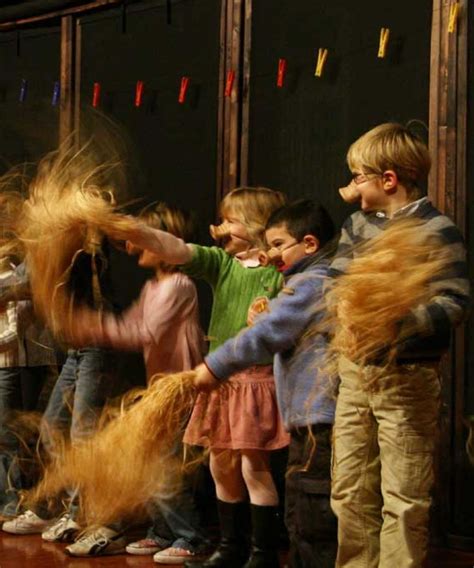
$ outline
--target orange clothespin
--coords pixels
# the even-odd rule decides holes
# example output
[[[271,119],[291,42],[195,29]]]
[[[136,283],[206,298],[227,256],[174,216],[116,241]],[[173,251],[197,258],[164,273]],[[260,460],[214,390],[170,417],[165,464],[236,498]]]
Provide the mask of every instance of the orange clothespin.
[[[316,68],[315,71],[314,76],[319,77],[321,77],[323,73],[325,64],[327,60],[328,56],[328,49],[324,48],[319,48],[318,52]]]
[[[142,104],[143,99],[144,83],[142,80],[138,80],[136,84],[135,99],[135,107],[139,108]]]
[[[235,70],[229,70],[227,74],[227,76],[224,95],[226,97],[230,97],[232,92],[232,89],[235,78]]]
[[[287,60],[283,58],[279,58],[278,68],[277,83],[277,87],[281,88],[283,87],[286,73],[287,65]]]
[[[181,79],[180,89],[179,93],[178,102],[183,105],[186,99],[186,95],[189,84],[190,78],[184,75]]]
[[[452,4],[451,3],[450,8],[449,18],[448,29],[448,33],[454,33],[456,29],[459,10],[459,4],[460,3],[456,2]]]
[[[93,86],[93,91],[92,104],[93,108],[97,108],[99,105],[100,100],[101,86],[99,82],[95,82]]]
[[[379,47],[378,52],[378,58],[385,58],[388,43],[390,34],[390,28],[386,28],[382,27],[380,31]]]

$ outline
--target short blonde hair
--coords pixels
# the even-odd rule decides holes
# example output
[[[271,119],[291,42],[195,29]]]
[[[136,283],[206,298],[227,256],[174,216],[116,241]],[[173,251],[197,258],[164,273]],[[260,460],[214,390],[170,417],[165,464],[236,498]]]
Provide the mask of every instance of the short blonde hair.
[[[372,129],[364,134],[351,145],[347,154],[347,161],[349,168],[353,171],[359,169],[364,173],[374,173],[381,174],[388,170],[394,170],[399,179],[409,190],[416,189],[419,182],[423,181],[428,175],[431,167],[431,159],[427,146],[421,138],[406,127],[397,123],[384,123]]]
[[[271,214],[277,209],[286,203],[286,197],[282,192],[276,191],[263,187],[241,187],[233,190],[225,196],[220,205],[219,210],[221,217],[230,216],[234,217],[244,224],[252,240],[255,245],[263,245],[263,236],[266,224]]]

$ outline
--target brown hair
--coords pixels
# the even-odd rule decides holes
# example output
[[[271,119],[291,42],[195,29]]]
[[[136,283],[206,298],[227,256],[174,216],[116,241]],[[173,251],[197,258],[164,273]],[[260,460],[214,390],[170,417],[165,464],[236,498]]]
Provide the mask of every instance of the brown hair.
[[[372,173],[381,174],[387,170],[395,171],[399,179],[406,187],[409,193],[417,190],[418,183],[427,177],[431,166],[431,160],[427,146],[421,138],[407,127],[397,123],[384,123],[368,131],[355,141],[350,147],[347,154],[347,162],[351,170],[361,169],[363,173],[368,174]]]
[[[162,230],[182,239],[186,242],[192,241],[194,234],[194,222],[191,214],[174,206],[168,205],[163,202],[154,202],[141,211],[139,217],[148,225],[153,228]],[[167,272],[173,272],[179,268],[173,265],[166,265],[162,262],[161,269]]]
[[[272,213],[286,203],[286,198],[283,193],[263,187],[241,187],[233,190],[225,196],[220,205],[219,210],[221,217],[230,216],[235,217],[246,226],[254,244],[259,245],[263,245],[263,235],[267,221]]]

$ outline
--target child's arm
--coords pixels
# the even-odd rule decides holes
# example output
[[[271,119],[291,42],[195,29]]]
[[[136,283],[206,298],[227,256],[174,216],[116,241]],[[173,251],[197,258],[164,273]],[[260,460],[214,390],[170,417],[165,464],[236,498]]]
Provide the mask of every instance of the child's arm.
[[[401,336],[409,337],[405,342],[407,347],[409,342],[416,341],[416,336],[434,336],[447,344],[452,330],[455,327],[465,319],[470,305],[470,288],[466,258],[466,253],[462,237],[456,226],[452,225],[440,231],[445,247],[448,247],[451,262],[445,274],[441,274],[430,285],[434,293],[429,303],[416,307],[400,324]],[[432,347],[437,348],[433,343]]]
[[[322,285],[324,279],[321,274],[321,278],[301,279],[290,288],[284,288],[280,293],[277,298],[270,302],[269,312],[261,315],[253,326],[242,331],[236,337],[229,340],[205,358],[205,364],[212,375],[221,380],[225,379],[234,373],[255,364],[263,363],[277,353],[281,353],[293,349],[303,333],[315,316],[316,304],[321,297]]]
[[[330,266],[328,275],[332,278],[334,278],[344,273],[353,258],[353,252],[355,244],[354,227],[354,218],[357,223],[357,213],[347,219],[344,223],[341,229],[341,232],[334,258]]]

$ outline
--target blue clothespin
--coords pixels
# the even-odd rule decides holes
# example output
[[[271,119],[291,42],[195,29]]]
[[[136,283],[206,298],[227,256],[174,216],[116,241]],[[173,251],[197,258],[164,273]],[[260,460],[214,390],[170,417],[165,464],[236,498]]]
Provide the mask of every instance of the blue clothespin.
[[[52,106],[57,106],[58,102],[59,102],[60,92],[60,85],[59,81],[55,81],[54,85],[52,99],[52,103],[51,101]]]
[[[22,79],[21,82],[19,96],[19,101],[20,103],[24,103],[26,98],[27,93],[27,89],[28,83],[26,79]]]

